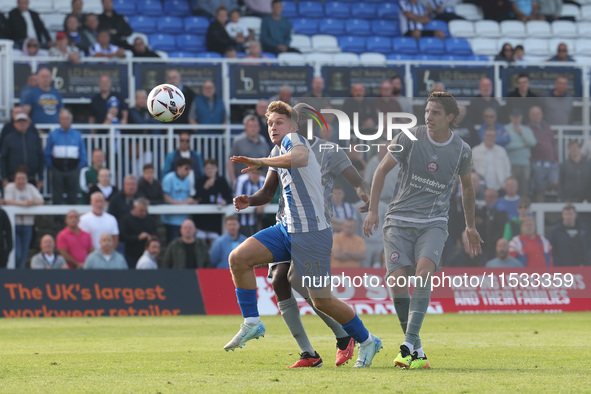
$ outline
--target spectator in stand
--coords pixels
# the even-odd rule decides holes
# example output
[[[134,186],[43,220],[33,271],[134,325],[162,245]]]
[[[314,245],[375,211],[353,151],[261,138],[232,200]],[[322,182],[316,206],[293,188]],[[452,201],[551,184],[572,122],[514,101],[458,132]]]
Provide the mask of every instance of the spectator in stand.
[[[458,19],[463,20],[466,19],[456,14],[455,10],[455,6],[458,2],[458,0],[429,0],[427,3],[427,9],[428,13],[432,15],[433,19],[441,20],[446,22],[446,23],[452,20],[456,20]]]
[[[61,109],[59,113],[59,122],[61,127],[54,130],[49,134],[44,151],[47,169],[51,169],[53,178],[52,187],[52,196],[54,204],[59,205],[65,202],[68,204],[76,204],[79,178],[79,170],[87,165],[87,154],[85,144],[79,131],[71,128],[72,120],[72,115],[70,111],[66,109]],[[64,194],[68,195],[64,200]]]
[[[509,244],[507,240],[503,238],[501,238],[496,241],[496,257],[488,261],[485,265],[485,267],[490,268],[523,268],[522,263],[518,260],[510,256],[509,255]]]
[[[545,198],[545,191],[552,189],[557,189],[559,177],[558,153],[554,139],[554,134],[549,125],[544,121],[542,110],[537,106],[533,106],[530,111],[530,119],[529,126],[532,130],[537,142],[537,143],[532,149],[532,174],[535,198],[536,202],[544,202]]]
[[[578,140],[570,140],[568,146],[569,157],[560,164],[559,185],[559,196],[562,201],[571,202],[583,202],[584,200],[591,201],[591,162],[582,155],[580,146]]]
[[[164,203],[164,197],[161,183],[155,178],[155,172],[153,164],[145,164],[143,167],[142,177],[140,179],[138,183],[138,191],[147,198],[152,205],[158,205]]]
[[[491,80],[484,76],[479,83],[479,95],[471,100],[467,112],[469,115],[467,122],[468,127],[474,128],[474,126],[481,125],[484,118],[484,111],[488,108],[493,108],[496,112],[498,114],[500,106],[497,100],[493,95],[493,85]]]
[[[311,90],[310,90],[302,95],[310,106],[319,110],[321,109],[332,108],[330,101],[332,99],[326,95],[325,90],[325,83],[324,78],[320,76],[317,76],[313,78],[311,85]],[[390,91],[385,97],[392,97],[392,91]]]
[[[216,52],[223,55],[227,49],[231,48],[243,50],[242,44],[244,44],[246,40],[244,36],[237,36],[236,39],[232,38],[226,28],[227,23],[228,25],[228,12],[226,8],[220,7],[216,12],[214,21],[209,26],[207,33],[207,50],[211,52]]]
[[[186,269],[209,268],[211,264],[207,245],[200,239],[196,238],[196,229],[193,220],[185,219],[180,226],[180,236],[169,243],[163,259],[163,266],[167,268],[182,269]]]
[[[131,35],[133,32],[126,20],[124,16],[117,14],[113,7],[113,0],[102,0],[103,9],[103,13],[98,17],[100,30],[106,29],[109,33],[113,43],[118,46],[124,48],[128,48],[129,46],[126,41],[127,37]]]
[[[18,131],[16,127],[16,122],[17,124],[16,118],[19,114],[24,113],[22,106],[15,105],[11,111],[11,121],[4,124],[0,133],[0,150],[4,144],[5,139],[12,133]],[[30,122],[29,127],[30,129],[36,131],[34,125]]]
[[[260,100],[257,104],[255,108],[255,114],[258,120],[259,124],[260,135],[262,135],[267,142],[268,146],[272,146],[273,144],[270,139],[268,131],[268,126],[267,122],[266,113],[269,102],[265,100]]]
[[[258,157],[264,157],[268,156],[271,149],[264,138],[260,133],[259,124],[255,115],[249,114],[243,118],[244,132],[233,140],[230,153],[230,157],[235,156]],[[242,170],[246,168],[247,166],[241,163],[234,163],[229,159],[227,163],[228,168],[228,172],[230,176],[230,183],[234,186],[236,183],[236,179],[242,174]]]
[[[29,0],[17,0],[17,7],[11,10],[8,14],[7,31],[9,34],[8,38],[14,41],[16,47],[20,47],[26,38],[34,38],[46,48],[53,45],[51,37],[38,13],[29,9]]]
[[[212,80],[206,80],[202,87],[202,94],[195,97],[189,116],[189,123],[194,124],[226,124],[226,116],[225,107],[221,97],[216,94],[216,89]],[[207,132],[207,130],[203,130],[202,131]]]
[[[366,249],[365,240],[356,234],[356,221],[352,218],[348,218],[344,220],[342,227],[343,231],[334,235],[331,256],[331,268],[353,268],[360,267],[362,262],[366,256]]]
[[[170,204],[181,205],[196,204],[196,202],[191,196],[191,183],[189,176],[193,165],[191,159],[182,157],[176,161],[176,166],[175,171],[169,173],[164,176],[162,183],[165,203]],[[162,215],[162,222],[165,226],[167,235],[167,242],[169,243],[179,236],[181,224],[187,219],[187,215],[183,214],[176,214],[172,215]]]
[[[516,45],[513,52],[513,60],[515,63],[519,63],[524,62],[524,53],[525,55],[524,47],[521,45]]]
[[[97,179],[97,183],[89,188],[88,194],[88,200],[93,193],[97,192],[101,192],[105,198],[108,205],[113,197],[118,191],[116,186],[112,185],[111,180],[111,173],[109,169],[105,168],[101,168],[98,172]]]
[[[377,111],[385,115],[389,112],[403,112],[398,102],[392,95],[392,86],[391,81],[385,80],[380,83],[379,97],[374,101]],[[387,124],[387,119],[383,115],[383,127],[385,128]],[[403,123],[407,121],[406,119],[403,119]],[[317,108],[324,108],[322,107],[314,107]],[[398,121],[395,118],[394,121]]]
[[[506,223],[505,228],[503,234],[503,238],[509,241],[514,237],[521,234],[521,225],[524,219],[531,216],[530,208],[531,206],[531,200],[526,196],[520,199],[517,206],[518,216],[510,220]]]
[[[264,183],[265,179],[260,168],[258,168],[238,176],[235,185],[234,192],[234,196],[246,195],[248,196],[252,195],[257,191],[261,189]],[[254,234],[258,231],[260,226],[258,224],[262,219],[262,215],[264,212],[264,206],[255,206],[255,213],[247,214],[239,214],[238,218],[240,222],[240,233],[246,236],[250,236]],[[250,157],[260,157],[258,156],[247,156]]]
[[[74,17],[79,24],[79,25],[83,25],[86,17],[86,15],[83,11],[83,4],[82,0],[72,0],[71,5],[71,12],[67,15],[65,20],[64,23],[64,28],[65,28],[67,24],[67,20],[70,16]]]
[[[191,0],[193,15],[204,16],[209,19],[213,19],[217,10],[221,7],[231,10],[239,8],[238,0]]]
[[[539,9],[538,5],[537,0],[511,0],[513,13],[515,15],[515,19],[519,20],[525,23],[526,22],[534,20],[541,20],[545,18],[539,14]]]
[[[225,26],[225,28],[231,38],[237,41],[242,38],[247,42],[252,40],[254,37],[254,32],[248,29],[246,25],[240,22],[240,13],[238,9],[232,9],[229,14],[230,20]]]
[[[513,57],[513,53],[514,51],[512,46],[510,43],[506,42],[507,43],[504,43],[499,54],[495,56],[495,61],[504,61],[510,63],[514,61]]]
[[[484,254],[474,256],[471,250],[470,244],[465,229],[461,235],[461,248],[457,249],[449,260],[446,266],[451,267],[480,267],[484,265],[485,261]]]
[[[158,269],[158,263],[157,258],[160,253],[161,246],[159,241],[156,237],[151,237],[146,241],[145,245],[145,249],[143,253],[136,263],[135,268],[137,270],[154,270]]]
[[[241,227],[237,215],[232,215],[225,218],[225,227],[226,233],[215,240],[209,252],[211,263],[211,268],[225,269],[229,269],[229,264],[228,259],[229,255],[236,247],[247,239],[247,236],[241,233]]]
[[[93,242],[93,246],[96,250],[100,248],[100,238],[102,234],[107,233],[113,236],[114,248],[116,248],[119,242],[119,229],[116,218],[105,211],[106,202],[103,194],[99,192],[94,192],[90,198],[90,203],[92,210],[81,216],[79,225],[81,229],[89,233]]]
[[[45,50],[40,50],[40,46],[38,42],[35,38],[26,38],[23,42],[21,50],[22,50],[22,56],[32,57],[36,58],[36,62],[32,60],[25,62],[32,67],[34,66],[34,63],[38,63],[48,56],[48,52]]]
[[[117,193],[115,193],[109,205],[108,212],[116,218],[118,222],[132,211],[134,205],[134,201],[139,198],[144,196],[138,192],[138,182],[135,176],[131,175],[128,175],[124,178],[122,190]]]
[[[278,93],[278,94],[272,96],[269,100],[271,102],[276,101],[278,100],[291,105],[296,105],[297,101],[293,96],[293,91],[290,85],[283,85],[280,89]]]
[[[257,59],[264,58],[268,58],[268,56],[267,56],[262,53],[262,47],[260,42],[258,41],[251,41],[249,46],[248,47],[247,55],[244,57],[247,58]],[[242,64],[249,65],[262,65],[262,63],[258,62],[250,62],[248,63],[244,63]]]
[[[159,58],[160,56],[155,52],[149,49],[142,37],[139,36],[134,39],[133,43],[132,52],[134,57],[145,58]]]
[[[354,209],[353,205],[345,201],[345,192],[343,186],[340,184],[335,184],[332,197],[333,219],[333,225],[336,224],[335,228],[340,228],[340,226],[346,219],[355,218],[356,214],[355,207]]]
[[[568,48],[567,44],[564,43],[560,43],[557,48],[557,53],[552,57],[547,60],[547,61],[552,62],[575,62],[575,59],[570,56],[568,52]]]
[[[110,58],[118,57],[120,58],[124,58],[126,57],[124,48],[111,43],[111,39],[110,34],[108,30],[100,30],[97,37],[97,42],[89,48],[89,56],[93,57]]]
[[[527,74],[520,74],[517,78],[517,86],[515,90],[508,93],[507,102],[505,108],[508,113],[514,108],[521,108],[523,115],[523,124],[529,123],[529,115],[531,107],[538,105],[538,96],[531,92],[529,78]]]
[[[59,57],[63,60],[67,60],[75,64],[80,64],[81,54],[79,48],[73,44],[70,44],[68,40],[68,36],[65,32],[61,31],[56,34],[56,39],[55,43],[56,45],[49,50],[49,56],[55,57]]]
[[[591,249],[590,244],[591,238],[587,226],[581,222],[577,223],[577,212],[573,205],[567,204],[562,211],[562,221],[553,226],[548,235],[548,239],[552,246],[553,261],[555,266],[586,266],[591,265]]]
[[[25,85],[21,87],[20,96],[21,103],[23,103],[28,94],[30,93],[32,89],[38,87],[38,75],[33,73],[28,76],[27,81]],[[19,108],[21,113],[22,111],[22,107],[18,106],[14,106]],[[12,119],[14,119],[14,115],[13,113]]]
[[[344,112],[353,120],[353,113],[357,112],[359,114],[358,123],[360,129],[374,129],[377,125],[377,112],[373,101],[365,98],[366,94],[365,86],[361,83],[354,83],[351,88],[351,97],[346,99],[341,109]]]
[[[26,166],[28,169],[28,181],[39,189],[43,187],[43,176],[45,163],[43,150],[41,144],[41,140],[36,130],[30,128],[30,122],[28,116],[22,112],[16,115],[14,126],[17,132],[10,133],[4,140],[0,148],[0,170],[3,181],[5,187],[11,179],[12,181],[16,171],[21,166]]]
[[[103,168],[103,164],[105,160],[103,151],[97,148],[92,151],[91,158],[91,166],[85,167],[80,170],[79,183],[80,195],[80,204],[89,204],[89,192],[90,188],[98,183],[98,173],[101,168]]]
[[[185,109],[183,113],[175,122],[181,124],[189,124],[189,113],[193,110],[194,102],[196,94],[190,87],[182,83],[181,75],[178,70],[174,69],[169,69],[166,73],[166,83],[171,84],[175,86],[181,90],[185,98]]]
[[[191,160],[192,168],[189,175],[189,179],[191,186],[191,196],[196,193],[195,185],[198,180],[204,176],[202,155],[198,152],[190,149],[190,133],[187,131],[182,131],[179,135],[179,148],[167,154],[164,167],[162,171],[163,176],[176,170],[177,161],[181,158],[185,158]]]
[[[486,0],[473,0],[472,3],[479,5],[483,12],[484,19],[494,20],[498,22],[511,19],[511,11],[512,9],[511,0],[498,0],[494,1]]]
[[[116,251],[114,246],[115,242],[112,235],[108,233],[103,233],[100,237],[100,247],[88,255],[83,268],[88,269],[124,270],[129,268],[123,256],[117,251]]]
[[[78,212],[74,210],[70,210],[67,214],[65,219],[66,227],[57,234],[57,248],[60,255],[64,258],[70,269],[78,269],[82,268],[87,256],[94,250],[91,235],[87,232],[79,228],[80,216]]]
[[[562,12],[562,0],[537,0],[539,8],[539,14],[543,16],[550,23],[556,20],[561,19],[567,19],[565,18],[561,18],[560,16]],[[575,22],[574,18],[572,21]]]
[[[246,5],[247,9],[247,14],[262,17],[269,15],[272,11],[271,4],[268,0],[244,0],[244,4]]]
[[[520,108],[515,108],[511,111],[510,118],[510,123],[504,126],[510,138],[509,144],[505,146],[511,165],[511,173],[517,180],[519,187],[518,194],[523,196],[527,194],[530,177],[530,172],[531,168],[530,164],[531,150],[537,143],[533,132],[528,126],[522,125],[522,112]]]
[[[111,78],[107,75],[101,75],[98,82],[99,92],[93,96],[91,103],[91,114],[88,119],[88,123],[93,124],[104,124],[109,110],[109,103],[116,101],[121,108],[120,121],[121,124],[126,124],[128,120],[128,111],[120,95],[112,90],[112,83]]]
[[[3,12],[0,12],[0,39],[8,39],[9,37],[8,26],[8,22]]]
[[[515,177],[511,176],[505,180],[504,191],[505,189],[505,195],[497,200],[496,207],[498,210],[506,212],[509,220],[511,220],[519,216],[518,207],[521,196],[517,193],[519,188],[518,183]]]
[[[424,30],[424,25],[430,22],[427,9],[417,0],[400,0],[398,4],[400,9],[399,14],[400,32],[401,30],[402,35],[414,38],[418,40],[422,37],[435,37],[445,39],[445,33],[440,30],[430,31]]]
[[[40,240],[40,252],[31,257],[31,269],[68,269],[65,259],[60,255],[55,253],[55,242],[52,236],[46,233]]]
[[[196,194],[195,198],[198,204],[215,204],[219,206],[225,206],[233,201],[232,189],[225,178],[219,175],[217,162],[213,159],[207,159],[204,163],[204,168],[205,176],[197,181],[196,186]],[[219,214],[200,214],[195,216],[194,220],[198,229],[197,234],[198,238],[212,242],[219,237],[222,232]]]
[[[495,240],[496,240],[502,237],[505,226],[508,220],[506,212],[498,209],[497,207],[498,195],[497,191],[489,188],[485,192],[484,197],[486,206],[476,209],[475,214],[475,221],[477,230],[482,236],[486,240],[483,246],[482,250],[485,260],[488,260],[493,258],[495,254]]]
[[[147,92],[141,88],[140,90],[136,90],[135,97],[135,106],[129,110],[128,115],[128,124],[148,124],[153,125],[162,124],[152,116],[149,112],[147,108]],[[149,130],[147,129],[143,131],[144,134],[158,134],[161,132],[158,130]],[[133,131],[134,132],[143,132],[141,130]]]
[[[99,20],[96,14],[90,13],[85,19],[84,24],[82,30],[83,35],[89,43],[89,47],[97,43],[98,39],[99,27]],[[88,54],[88,49],[87,52]]]
[[[133,208],[130,213],[124,216],[120,221],[120,228],[121,240],[125,245],[125,258],[130,269],[134,269],[138,260],[143,254],[146,243],[149,239],[157,237],[157,227],[156,223],[152,217],[148,215],[149,200],[141,197],[134,200],[133,204]]]
[[[37,73],[38,84],[37,88],[33,88],[21,104],[24,113],[28,115],[35,124],[52,123],[59,123],[59,110],[64,106],[61,94],[56,89],[52,87],[52,77],[49,69],[45,68],[41,68]]]
[[[509,243],[509,254],[520,261],[524,267],[531,268],[545,268],[553,266],[552,257],[552,247],[549,241],[544,237],[535,233],[535,225],[533,217],[527,217],[522,221],[521,234],[514,237]]]
[[[7,205],[13,205],[23,207],[28,207],[38,205],[42,205],[44,202],[43,198],[36,187],[28,183],[28,171],[26,167],[19,167],[16,171],[14,177],[14,182],[10,183],[5,187],[4,194],[4,203]],[[26,264],[27,256],[33,233],[34,215],[15,215],[15,267],[18,269],[26,269]]]
[[[486,185],[482,177],[477,173],[473,170],[471,173],[471,178],[474,189],[475,189],[476,203],[475,202],[476,207],[483,207],[485,204],[485,197]],[[461,190],[459,193],[461,198]]]
[[[483,116],[484,123],[480,126],[479,135],[483,142],[483,137],[486,131],[491,130],[495,131],[496,137],[495,144],[504,147],[510,142],[510,137],[505,128],[502,124],[498,122],[497,112],[493,107],[489,107],[484,110],[482,117]]]
[[[396,98],[403,112],[410,113],[414,113],[413,108],[412,99],[402,96],[402,94],[404,87],[402,79],[399,75],[394,75],[390,81],[392,85],[392,97]]]
[[[574,99],[568,92],[569,83],[567,77],[559,76],[555,82],[554,89],[550,89],[545,95],[543,99],[544,103],[544,111],[547,121],[552,125],[570,125],[571,114],[573,106]]]
[[[76,16],[72,15],[66,17],[65,24],[65,32],[68,39],[68,43],[71,45],[74,45],[87,56],[89,48],[95,43],[90,41],[89,37],[84,33],[81,27],[82,25]]]
[[[475,128],[470,126],[466,117],[468,112],[467,107],[461,104],[458,104],[459,113],[455,120],[455,124],[454,133],[461,137],[467,144],[471,147],[477,146],[481,142],[480,137],[478,132]]]
[[[501,189],[505,181],[511,174],[511,165],[505,149],[494,143],[497,136],[496,130],[488,129],[484,134],[484,142],[473,148],[473,168],[479,175],[483,177],[487,188],[497,190]]]
[[[275,54],[286,52],[300,52],[296,49],[290,47],[292,31],[292,26],[289,20],[282,17],[283,5],[282,0],[272,0],[271,5],[272,10],[271,15],[264,17],[261,24],[260,39],[264,52],[267,52]]]

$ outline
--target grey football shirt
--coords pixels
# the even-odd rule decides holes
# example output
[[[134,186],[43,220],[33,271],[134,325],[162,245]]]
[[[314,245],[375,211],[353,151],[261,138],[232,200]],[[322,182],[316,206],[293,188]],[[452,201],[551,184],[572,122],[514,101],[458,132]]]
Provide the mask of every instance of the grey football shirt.
[[[392,157],[400,164],[400,168],[395,196],[391,202],[386,217],[413,222],[428,222],[436,220],[447,220],[450,199],[453,185],[456,175],[466,175],[472,170],[472,153],[470,147],[460,137],[453,133],[448,141],[441,143],[433,141],[426,126],[419,126],[409,130],[417,137],[416,141],[411,141],[405,133],[398,133],[393,142],[400,145],[404,148],[399,152],[391,152]]]

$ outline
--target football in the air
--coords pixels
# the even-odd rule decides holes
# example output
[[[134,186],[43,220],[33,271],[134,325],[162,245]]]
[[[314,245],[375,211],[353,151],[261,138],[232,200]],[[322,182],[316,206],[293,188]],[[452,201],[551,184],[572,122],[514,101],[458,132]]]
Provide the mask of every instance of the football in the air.
[[[148,110],[153,117],[158,120],[164,122],[171,122],[179,118],[182,114],[185,108],[185,98],[181,90],[174,85],[166,84],[162,84],[153,88],[148,96],[147,103]]]

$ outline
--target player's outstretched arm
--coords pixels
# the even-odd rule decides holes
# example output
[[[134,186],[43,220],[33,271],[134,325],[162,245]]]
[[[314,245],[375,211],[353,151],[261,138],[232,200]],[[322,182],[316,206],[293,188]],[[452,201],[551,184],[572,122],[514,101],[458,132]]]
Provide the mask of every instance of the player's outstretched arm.
[[[397,164],[394,158],[388,153],[381,161],[377,168],[372,181],[368,214],[363,225],[363,231],[366,237],[373,235],[373,231],[378,229],[379,220],[378,213],[379,201],[381,193],[382,192],[386,176]]]
[[[462,195],[462,202],[466,224],[466,232],[469,242],[472,256],[480,255],[482,252],[481,244],[484,243],[475,226],[475,193],[471,178],[471,173],[468,173],[460,176]]]
[[[250,196],[242,195],[238,196],[233,199],[234,206],[237,212],[251,206],[257,206],[264,205],[272,201],[279,183],[277,172],[270,170],[267,174],[263,187]]]
[[[358,196],[365,204],[359,208],[360,212],[364,213],[368,211],[369,207],[369,196],[370,190],[369,185],[361,176],[356,168],[352,164],[350,166],[344,169],[341,174],[349,184],[355,189]]]

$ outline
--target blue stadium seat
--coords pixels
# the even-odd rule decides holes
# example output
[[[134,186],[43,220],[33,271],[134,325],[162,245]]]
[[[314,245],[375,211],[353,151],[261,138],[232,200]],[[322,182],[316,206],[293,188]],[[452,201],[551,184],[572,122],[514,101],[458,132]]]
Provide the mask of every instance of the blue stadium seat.
[[[328,34],[338,36],[345,35],[345,23],[343,20],[337,19],[328,18],[321,21],[318,28],[319,29],[319,33],[324,34]]]
[[[447,54],[456,55],[472,55],[472,50],[469,41],[463,38],[449,38],[445,40],[445,46]]]
[[[298,16],[306,18],[322,18],[324,15],[324,8],[322,2],[312,1],[301,1],[297,3],[298,12]]]
[[[360,19],[352,19],[345,22],[345,30],[346,34],[361,36],[367,36],[371,34],[370,25],[369,21],[364,20]]]
[[[156,29],[156,18],[151,17],[147,16],[133,16],[128,18],[128,21],[130,26],[134,32],[153,33]]]
[[[189,6],[189,2],[185,0],[165,0],[163,5],[164,13],[168,15],[175,16],[179,16],[184,17],[191,14],[191,10]]]
[[[445,32],[447,38],[448,36],[449,38],[449,32],[447,23],[443,21],[439,20],[432,19],[428,24],[423,25],[423,29],[427,31],[441,30]]]
[[[206,43],[206,37],[203,35],[181,34],[176,37],[176,47],[185,51],[196,52],[203,52],[207,50]]]
[[[184,32],[184,27],[183,18],[171,16],[167,16],[158,19],[157,27],[159,32],[166,33],[175,34]]]
[[[414,60],[429,61],[440,61],[442,60],[442,56],[436,55],[420,54],[414,56]]]
[[[262,51],[261,56],[271,59],[275,59],[278,57],[275,54],[267,52],[263,52]]]
[[[159,0],[138,0],[137,3],[137,10],[139,14],[153,16],[163,16],[164,12],[161,1]]]
[[[168,53],[169,58],[196,58],[198,54],[191,52],[177,51],[173,51]]]
[[[390,55],[386,55],[386,59],[389,60],[395,61],[399,61],[414,60],[414,56],[413,55],[403,54],[388,54]]]
[[[395,37],[392,42],[393,47],[393,51],[396,53],[405,54],[409,54],[413,55],[418,53],[418,47],[417,42],[414,38],[406,37]]]
[[[127,16],[132,16],[136,15],[136,6],[134,1],[124,0],[114,0],[113,5],[114,8],[117,13]]]
[[[384,3],[377,6],[377,14],[378,18],[393,20],[398,20],[399,10],[398,5],[395,3]]]
[[[366,51],[366,41],[365,37],[349,36],[343,36],[338,38],[339,45],[342,51],[342,52],[346,52],[361,53]]]
[[[376,16],[376,5],[363,2],[358,2],[351,5],[351,15],[356,18],[370,19],[374,19]]]
[[[298,16],[298,13],[296,8],[296,4],[292,1],[283,1],[283,6],[282,17],[290,19],[290,18],[294,18]]]
[[[444,55],[440,56],[441,60],[453,62],[456,61],[470,61],[472,56],[460,55],[454,55],[446,54],[448,55]]]
[[[302,18],[296,18],[291,21],[293,29],[295,34],[313,35],[318,33],[318,19]]]
[[[210,21],[204,17],[193,16],[185,18],[184,22],[185,32],[192,34],[202,35],[206,34],[210,24]]]
[[[392,52],[392,46],[391,39],[389,38],[377,36],[372,36],[367,39],[366,43],[366,47],[368,52],[375,52],[387,54]]]
[[[441,55],[445,53],[445,46],[444,41],[438,38],[424,37],[419,40],[419,50],[421,54],[430,55]]]
[[[174,35],[166,34],[151,34],[148,36],[150,45],[153,50],[172,51],[179,49],[189,50],[189,48],[185,48],[181,46],[177,46],[176,39]]]
[[[474,55],[470,56],[467,56],[467,60],[474,61],[482,61],[486,62],[491,60],[492,59],[487,56],[481,55]]]
[[[224,57],[220,54],[216,52],[212,52],[206,51],[207,52],[202,52],[197,54],[197,57],[200,58],[219,59]]]
[[[350,10],[350,5],[342,1],[332,1],[330,2],[326,2],[324,8],[324,15],[329,18],[350,18],[351,15]]]
[[[400,36],[400,26],[398,22],[385,20],[378,20],[371,22],[371,28],[372,34],[381,36],[390,37]]]

